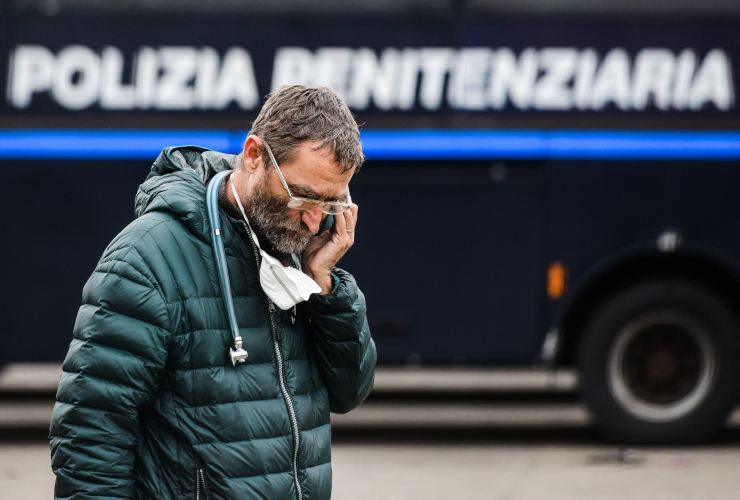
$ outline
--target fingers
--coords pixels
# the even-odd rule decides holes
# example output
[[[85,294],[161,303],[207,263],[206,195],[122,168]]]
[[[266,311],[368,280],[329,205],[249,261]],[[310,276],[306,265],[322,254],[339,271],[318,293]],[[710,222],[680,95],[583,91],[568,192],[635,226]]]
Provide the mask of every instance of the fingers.
[[[344,213],[335,215],[334,218],[334,227],[335,231],[333,232],[338,236],[336,237],[342,238],[346,233],[347,229],[346,216],[345,218],[346,210]]]
[[[350,209],[343,212],[342,217],[344,219],[345,227],[345,231],[349,240],[349,244],[350,248],[353,245],[355,237],[355,233],[357,222],[358,206],[353,203],[350,208]]]
[[[350,209],[344,212],[348,218],[348,230],[354,230],[357,223],[358,213],[359,208],[358,205],[353,203],[350,208]]]
[[[353,204],[346,212],[334,215],[334,224],[331,231],[326,231],[313,238],[303,253],[303,260],[305,268],[315,275],[330,271],[354,243],[358,209],[357,205]]]

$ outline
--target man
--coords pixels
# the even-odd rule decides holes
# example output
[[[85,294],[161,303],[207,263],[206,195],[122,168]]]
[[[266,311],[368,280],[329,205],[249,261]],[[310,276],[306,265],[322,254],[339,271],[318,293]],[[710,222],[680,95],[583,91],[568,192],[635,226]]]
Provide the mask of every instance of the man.
[[[376,352],[367,324],[364,298],[351,275],[334,266],[354,242],[358,210],[351,202],[348,183],[363,161],[358,126],[343,101],[327,88],[295,86],[280,89],[269,97],[259,114],[239,155],[233,156],[192,146],[164,149],[136,195],[136,219],[111,242],[86,285],[59,386],[50,429],[52,467],[56,477],[56,498],[237,499],[325,499],[331,496],[330,432],[329,412],[347,412],[361,403],[373,386]],[[317,293],[282,311],[264,292],[271,275],[262,271],[264,258],[281,266],[301,267]],[[212,240],[214,233],[222,239],[240,345],[234,343]],[[206,187],[214,175],[225,170],[234,171],[219,187],[219,221],[209,221],[206,205]],[[333,227],[322,231],[328,212],[334,214]]]

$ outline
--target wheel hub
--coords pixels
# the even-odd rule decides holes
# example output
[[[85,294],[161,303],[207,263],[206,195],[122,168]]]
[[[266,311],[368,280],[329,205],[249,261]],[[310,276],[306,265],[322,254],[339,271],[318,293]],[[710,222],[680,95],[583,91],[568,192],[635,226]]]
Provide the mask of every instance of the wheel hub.
[[[715,362],[708,333],[702,325],[680,311],[667,310],[647,313],[626,324],[620,331],[609,355],[608,365],[610,390],[625,410],[637,417],[654,422],[664,422],[681,418],[691,412],[706,398],[714,378]]]

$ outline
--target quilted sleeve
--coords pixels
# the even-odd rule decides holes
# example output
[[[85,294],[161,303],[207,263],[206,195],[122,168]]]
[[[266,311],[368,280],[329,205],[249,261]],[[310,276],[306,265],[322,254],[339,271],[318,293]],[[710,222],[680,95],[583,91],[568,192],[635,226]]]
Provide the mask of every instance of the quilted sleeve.
[[[328,295],[313,295],[307,303],[308,326],[312,339],[313,351],[321,376],[329,391],[330,403],[330,411],[337,413],[346,413],[356,407],[366,398],[373,386],[376,361],[376,349],[371,336],[367,320],[365,299],[352,275],[336,267],[332,272],[335,285],[333,292]]]
[[[56,476],[55,499],[130,498],[134,497],[134,480],[132,474],[139,437],[139,415],[150,404],[164,370],[170,324],[166,304],[139,252],[133,245],[107,250],[83,289],[83,302],[77,315],[71,344],[64,362],[50,425],[51,466]]]

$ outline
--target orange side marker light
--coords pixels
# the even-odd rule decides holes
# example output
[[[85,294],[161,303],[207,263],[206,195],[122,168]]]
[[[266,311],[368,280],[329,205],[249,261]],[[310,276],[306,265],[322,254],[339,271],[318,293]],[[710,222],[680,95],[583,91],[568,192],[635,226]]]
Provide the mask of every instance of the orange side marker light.
[[[547,292],[548,298],[555,300],[559,299],[565,294],[567,287],[567,271],[565,266],[562,262],[556,261],[551,263],[547,272]]]

